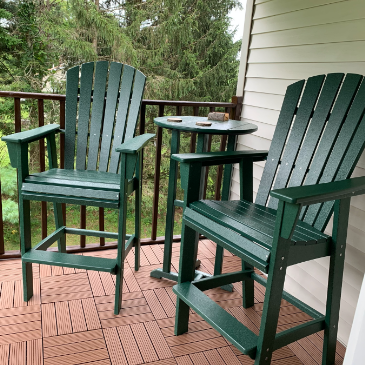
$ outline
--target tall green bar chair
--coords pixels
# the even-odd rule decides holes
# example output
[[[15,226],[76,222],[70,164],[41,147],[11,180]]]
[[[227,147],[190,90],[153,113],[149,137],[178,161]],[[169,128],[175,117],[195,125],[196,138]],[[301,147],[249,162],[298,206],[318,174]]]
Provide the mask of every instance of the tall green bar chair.
[[[66,104],[65,131],[60,130],[60,125],[52,124],[7,136],[1,139],[7,143],[11,164],[18,172],[19,209],[24,300],[28,301],[33,295],[32,263],[60,266],[108,272],[116,276],[115,303],[115,314],[119,313],[121,307],[124,263],[125,258],[131,248],[135,246],[135,270],[139,270],[139,260],[141,219],[142,151],[147,142],[153,138],[154,134],[145,134],[135,137],[135,133],[145,85],[145,76],[139,71],[130,66],[115,62],[100,61],[87,63],[68,69],[66,77]],[[69,228],[64,225],[61,207],[61,203],[119,209],[118,233]],[[65,233],[98,237],[113,238],[118,241],[117,258],[113,259],[67,254],[65,237]],[[30,200],[53,202],[56,230],[32,248],[31,239]],[[49,163],[49,170],[39,173],[29,174],[28,159],[28,143],[41,139],[46,137]],[[135,233],[126,235],[126,217],[127,197],[135,191]],[[59,169],[57,163],[55,134],[65,132],[65,169]],[[47,251],[48,247],[58,241],[58,252]]]
[[[365,193],[365,177],[350,178],[365,145],[365,80],[361,75],[336,73],[312,77],[307,80],[298,81],[287,88],[269,152],[252,150],[227,153],[179,154],[172,157],[181,163],[181,181],[185,194],[178,284],[172,288],[177,295],[175,334],[179,335],[187,331],[190,307],[242,352],[255,360],[255,365],[270,364],[274,350],[324,329],[323,359],[321,364],[334,364],[350,202],[351,197]],[[287,267],[306,261],[330,256],[326,312],[322,314],[283,290]],[[242,281],[243,307],[248,308],[254,305],[254,280],[265,286],[266,290],[260,328],[258,336],[205,295],[203,291],[226,284]],[[199,187],[196,183],[200,178],[202,166],[207,166],[239,163],[240,185],[240,199],[235,201],[215,201],[199,200]],[[194,281],[194,273],[199,232],[242,259],[242,271]],[[278,318],[282,297],[312,317],[311,321],[277,333]],[[253,204],[253,161],[266,161],[255,202]],[[333,227],[331,235],[323,233],[333,213]],[[254,267],[267,274],[267,278],[254,272]]]

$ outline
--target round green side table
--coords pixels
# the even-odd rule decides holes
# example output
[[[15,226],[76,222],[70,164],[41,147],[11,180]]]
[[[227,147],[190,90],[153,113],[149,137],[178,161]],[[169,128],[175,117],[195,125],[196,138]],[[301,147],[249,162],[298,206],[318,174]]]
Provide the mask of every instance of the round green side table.
[[[241,135],[250,134],[258,130],[255,124],[237,120],[230,120],[223,122],[207,120],[207,117],[185,116],[168,116],[155,118],[153,123],[162,128],[172,129],[171,144],[171,154],[179,154],[180,142],[180,131],[189,132],[198,134],[196,153],[207,152],[208,139],[209,135],[228,135],[227,151],[234,151],[236,142],[236,136]],[[164,253],[163,268],[153,270],[150,275],[156,278],[166,278],[172,280],[177,281],[178,277],[177,273],[171,271],[171,263],[174,222],[175,206],[183,207],[184,202],[176,199],[176,194],[178,163],[174,160],[170,158],[170,172],[169,176],[165,234]],[[222,190],[222,200],[228,200],[229,196],[230,184],[232,169],[232,165],[225,165]],[[218,245],[215,262],[214,275],[220,274],[222,270],[223,250]],[[208,274],[196,271],[196,280],[210,275]],[[212,122],[211,126],[198,126],[195,122]],[[166,120],[169,118],[179,118],[183,122],[171,122]],[[201,189],[201,197],[203,194],[204,180],[199,182]],[[206,176],[203,172],[202,176]],[[197,265],[201,264],[198,261]]]

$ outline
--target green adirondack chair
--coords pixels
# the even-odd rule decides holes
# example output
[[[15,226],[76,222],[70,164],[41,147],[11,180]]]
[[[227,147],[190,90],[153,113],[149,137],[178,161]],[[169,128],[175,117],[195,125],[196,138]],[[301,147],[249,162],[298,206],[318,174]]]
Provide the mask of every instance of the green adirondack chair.
[[[330,74],[311,77],[288,86],[271,146],[270,151],[246,151],[226,153],[180,154],[171,157],[181,163],[182,186],[185,191],[179,278],[178,284],[172,288],[177,295],[175,334],[180,335],[188,330],[189,307],[190,307],[241,351],[255,360],[255,364],[270,364],[273,351],[301,338],[324,329],[323,364],[334,364],[349,211],[351,197],[365,193],[365,177],[349,179],[364,148],[365,138],[365,83],[362,76],[353,74]],[[326,311],[323,315],[283,290],[285,275],[288,266],[330,255],[330,263]],[[242,281],[243,295],[243,305],[246,309],[254,304],[254,280],[267,287],[260,329],[258,336],[205,295],[202,291],[226,284]],[[206,166],[239,163],[240,173],[240,201],[215,201],[199,200],[199,180],[202,166]],[[194,281],[194,272],[197,253],[198,232],[204,235],[242,259],[242,271]],[[282,297],[311,316],[314,320],[276,334],[280,306]],[[253,162],[267,160],[255,203],[253,203]],[[334,211],[332,236],[322,233]],[[253,271],[254,267],[269,275],[267,280]]]
[[[134,138],[145,84],[145,76],[139,71],[130,66],[114,62],[101,61],[86,63],[68,70],[66,80],[65,164],[65,169],[58,169],[57,164],[55,134],[61,132],[59,125],[51,124],[28,131],[18,133],[2,138],[7,144],[12,166],[18,169],[18,182],[21,246],[24,300],[28,301],[33,295],[32,263],[44,264],[108,272],[116,275],[115,313],[118,314],[121,306],[122,294],[124,260],[131,248],[135,246],[135,270],[139,269],[141,187],[142,159],[142,149],[154,134],[144,134]],[[118,233],[95,231],[69,228],[64,225],[61,209],[62,203],[119,209]],[[116,259],[112,259],[66,254],[65,233],[118,239],[118,251]],[[54,206],[54,214],[56,229],[53,233],[32,248],[31,243],[30,200],[52,202]],[[28,159],[28,143],[41,139],[46,137],[49,163],[49,170],[39,173],[29,174]],[[126,211],[127,197],[135,191],[135,232],[131,235],[126,235]],[[47,251],[48,247],[58,240],[58,252]]]

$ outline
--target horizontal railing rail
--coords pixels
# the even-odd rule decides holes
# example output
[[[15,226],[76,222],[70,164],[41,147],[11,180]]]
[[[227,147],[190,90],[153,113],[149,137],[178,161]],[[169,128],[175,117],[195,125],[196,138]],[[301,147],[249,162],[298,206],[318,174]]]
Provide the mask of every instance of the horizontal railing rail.
[[[165,112],[165,107],[175,107],[176,111],[175,115],[179,116],[183,114],[183,108],[192,108],[194,116],[198,116],[201,108],[208,108],[211,112],[221,107],[230,114],[230,118],[238,120],[240,118],[242,107],[242,97],[232,96],[232,102],[210,102],[188,101],[164,100],[143,100],[140,115],[139,134],[145,133],[146,127],[146,106],[158,106],[158,112],[156,116],[163,116]],[[21,115],[21,101],[28,99],[33,99],[37,100],[38,117],[38,126],[43,126],[45,123],[44,100],[59,101],[59,122],[61,129],[65,129],[65,104],[66,96],[59,94],[33,93],[8,91],[0,91],[0,98],[12,98],[14,101],[14,132],[18,132],[22,131]],[[142,244],[163,243],[165,237],[157,237],[158,211],[160,192],[162,138],[162,128],[157,127],[156,133],[157,137],[156,140],[154,185],[152,217],[152,228],[151,237],[142,240]],[[110,243],[106,244],[104,238],[100,238],[99,244],[88,244],[86,247],[86,236],[80,236],[80,247],[76,246],[68,246],[67,250],[71,252],[77,252],[101,249],[116,248],[116,243]],[[0,259],[20,257],[20,251],[5,251],[4,232],[2,204],[2,197],[0,200]],[[46,202],[41,202],[41,231],[42,239],[47,236],[47,206]],[[45,171],[45,143],[43,139],[39,141],[39,172]],[[215,185],[215,199],[219,201],[222,182],[223,167],[219,165]],[[60,168],[64,168],[64,146],[65,140],[62,132],[59,139],[60,157]],[[80,229],[86,229],[86,206],[80,206]],[[99,230],[104,231],[104,209],[99,207]],[[196,138],[196,134],[192,133],[190,139],[190,152],[195,152]],[[221,136],[219,149],[222,151],[226,149],[227,136]],[[66,225],[66,207],[63,203],[62,208],[64,221]],[[208,151],[211,147],[212,137],[210,135],[208,143]],[[208,174],[208,167],[205,176],[205,187],[207,186]],[[0,176],[0,196],[1,198],[1,178]],[[179,236],[174,236],[174,240],[179,240]]]

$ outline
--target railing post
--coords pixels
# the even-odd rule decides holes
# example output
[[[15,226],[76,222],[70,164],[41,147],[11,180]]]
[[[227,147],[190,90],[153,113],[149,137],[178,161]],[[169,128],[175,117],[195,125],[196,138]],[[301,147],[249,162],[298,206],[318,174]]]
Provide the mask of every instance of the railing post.
[[[0,255],[5,253],[4,235],[3,218],[2,211],[2,207],[1,190],[1,180],[0,183]]]
[[[156,241],[157,233],[158,209],[160,178],[161,154],[162,144],[162,132],[163,132],[162,128],[158,127],[156,132],[157,136],[156,147],[155,166],[154,185],[153,207],[152,218],[152,222],[151,239]],[[164,114],[164,104],[159,105],[159,117],[162,117]]]
[[[47,202],[42,201],[41,204],[41,233],[42,239],[46,238],[47,236]],[[39,142],[39,161],[40,163],[39,168],[40,172],[46,171],[45,170],[45,146],[44,139],[40,139]],[[44,103],[43,99],[38,99],[38,125],[39,127],[44,126]]]

